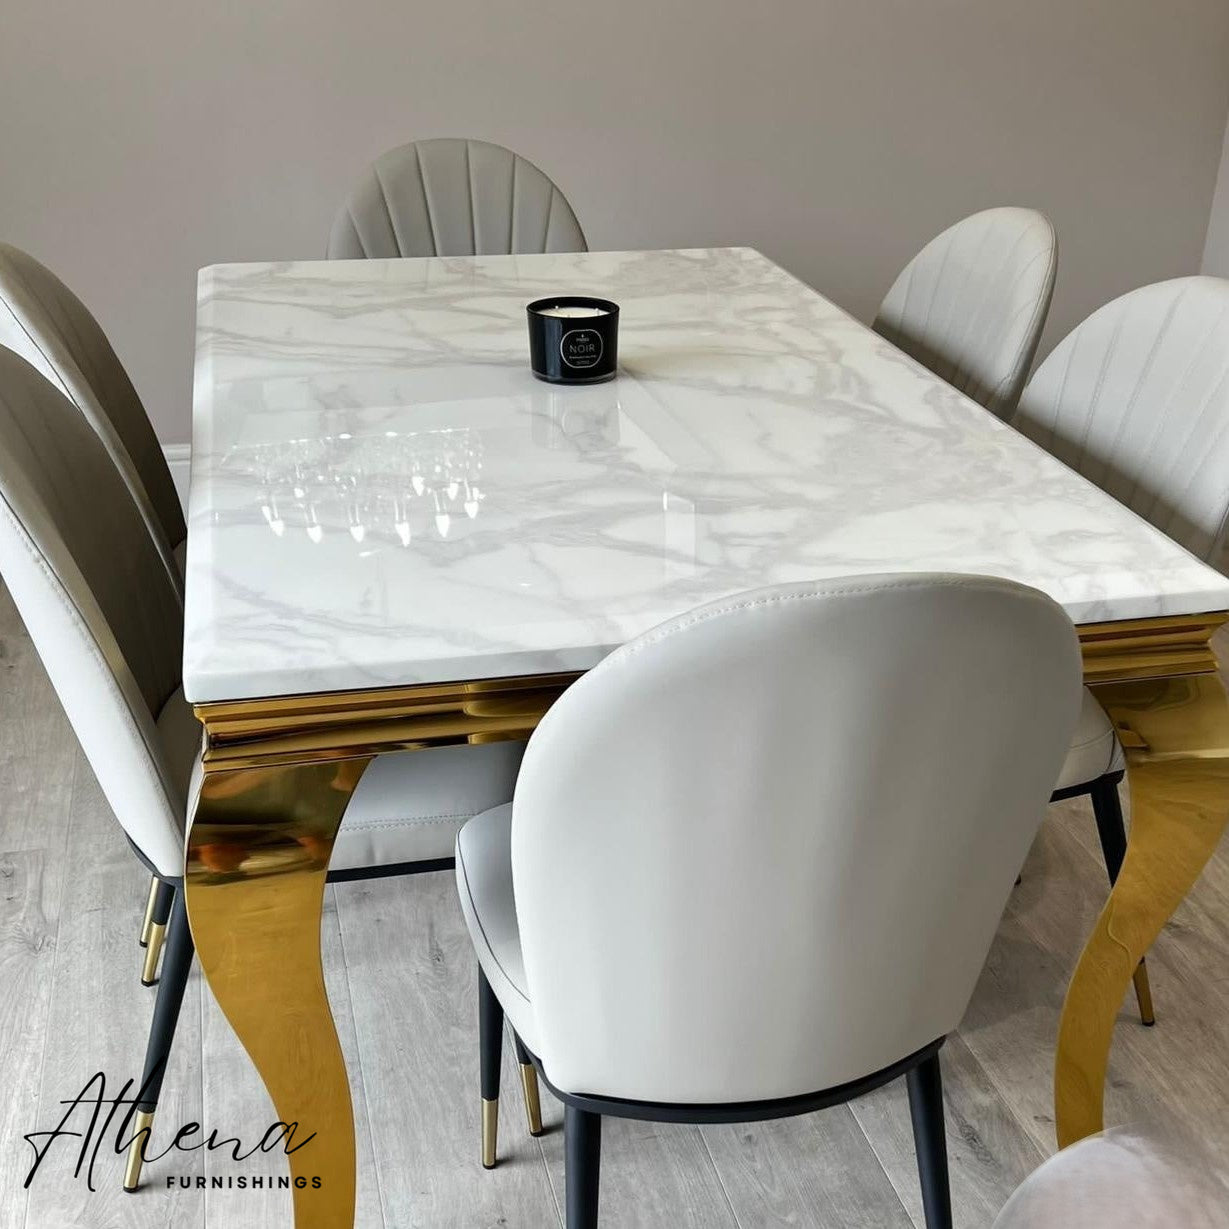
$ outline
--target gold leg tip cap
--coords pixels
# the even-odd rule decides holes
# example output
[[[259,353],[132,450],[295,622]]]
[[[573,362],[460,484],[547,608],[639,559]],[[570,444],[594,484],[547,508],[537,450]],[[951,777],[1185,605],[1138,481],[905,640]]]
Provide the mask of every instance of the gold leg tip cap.
[[[532,1064],[521,1064],[521,1075],[523,1098],[526,1111],[528,1130],[531,1137],[539,1137],[544,1133],[541,1117],[539,1088],[537,1073]]]
[[[498,1116],[498,1100],[482,1100],[482,1164],[484,1169],[493,1169],[496,1164]]]
[[[136,1193],[139,1187],[144,1161],[142,1146],[148,1139],[154,1116],[153,1112],[145,1111],[138,1111],[134,1125],[134,1133],[128,1152],[122,1189],[127,1193]]]

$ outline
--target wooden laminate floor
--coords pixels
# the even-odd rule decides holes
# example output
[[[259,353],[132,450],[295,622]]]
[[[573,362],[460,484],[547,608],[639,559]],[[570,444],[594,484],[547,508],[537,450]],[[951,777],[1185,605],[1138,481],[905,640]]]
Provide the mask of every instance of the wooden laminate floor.
[[[0,595],[0,1229],[163,1229],[255,1229],[290,1225],[288,1192],[166,1188],[167,1179],[280,1173],[277,1155],[229,1165],[215,1153],[178,1154],[148,1166],[145,1188],[133,1197],[120,1192],[122,1158],[103,1148],[90,1192],[72,1141],[59,1140],[27,1190],[23,1185],[34,1155],[22,1135],[54,1126],[61,1108],[100,1069],[114,1084],[139,1073],[154,996],[138,983],[137,931],[147,884],[79,751],[6,593]],[[490,1174],[479,1169],[474,965],[449,873],[330,887],[324,926],[325,968],[355,1093],[359,1146],[359,1229],[531,1228],[560,1225],[563,1177],[560,1108],[546,1096],[547,1135],[536,1141],[524,1133],[511,1053],[506,1056],[500,1167]],[[1052,807],[1005,916],[966,1021],[944,1051],[956,1225],[963,1229],[987,1226],[1011,1190],[1052,1151],[1051,1058],[1059,1007],[1075,958],[1105,895],[1104,876],[1089,808],[1083,801]],[[892,1085],[850,1106],[772,1124],[702,1128],[610,1121],[604,1137],[603,1224],[609,1229],[748,1229],[771,1226],[901,1229],[922,1223],[904,1088]],[[1177,1119],[1196,1127],[1223,1157],[1229,1151],[1229,852],[1224,847],[1149,958],[1160,1025],[1144,1030],[1126,1003],[1119,1022],[1107,1100],[1110,1121]],[[259,1134],[274,1116],[237,1043],[194,972],[159,1113],[162,1129],[196,1120],[225,1134]]]

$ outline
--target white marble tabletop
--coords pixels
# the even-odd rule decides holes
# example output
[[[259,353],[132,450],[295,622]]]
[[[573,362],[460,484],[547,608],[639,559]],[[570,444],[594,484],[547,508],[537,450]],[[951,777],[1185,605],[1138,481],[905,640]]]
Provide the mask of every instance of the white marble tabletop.
[[[653,624],[704,601],[770,583],[883,571],[961,571],[1011,577],[1051,593],[1078,623],[1229,609],[1229,582],[753,250],[719,250],[213,266],[200,273],[185,644],[185,692],[194,702],[585,669]],[[559,387],[538,383],[529,372],[524,304],[552,293],[589,293],[621,303],[621,375],[608,385]]]

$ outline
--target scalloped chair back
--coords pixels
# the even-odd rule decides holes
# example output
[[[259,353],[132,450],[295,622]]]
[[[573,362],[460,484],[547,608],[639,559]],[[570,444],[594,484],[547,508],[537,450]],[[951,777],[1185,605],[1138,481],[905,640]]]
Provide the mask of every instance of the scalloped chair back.
[[[1000,417],[1007,418],[1014,411],[1044,328],[1055,282],[1057,250],[1054,228],[1044,215],[1028,208],[1006,207],[982,211],[960,221],[932,240],[904,269],[884,299],[872,327],[914,359]]]
[[[1012,423],[1017,429],[1199,557],[1227,572],[1226,537],[1229,532],[1229,280],[1195,275],[1136,289],[1105,305],[1076,327],[1047,357],[1027,386]]]
[[[29,254],[11,245],[0,244],[0,343],[28,361],[75,405],[103,441],[114,466],[120,471],[148,527],[176,578],[181,574],[186,528],[179,497],[160,445],[141,400],[103,330],[86,306],[55,274]]]
[[[327,245],[329,259],[450,256],[587,251],[586,239],[571,207],[561,190],[534,164],[501,146],[477,140],[442,138],[409,143],[382,154],[362,176],[336,218]]]

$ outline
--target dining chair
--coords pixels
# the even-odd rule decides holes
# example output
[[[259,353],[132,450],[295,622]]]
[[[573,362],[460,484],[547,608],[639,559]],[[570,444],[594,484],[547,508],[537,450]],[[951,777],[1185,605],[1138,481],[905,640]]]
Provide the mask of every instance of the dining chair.
[[[566,197],[553,181],[531,162],[501,146],[478,140],[443,138],[412,142],[385,152],[364,173],[334,221],[326,252],[329,259],[447,256],[587,251],[585,236]]]
[[[740,594],[674,618],[617,650],[563,694],[530,738],[512,802],[470,819],[456,841],[459,898],[478,958],[483,1162],[493,1166],[502,1022],[509,1021],[519,1049],[565,1105],[567,1229],[596,1227],[602,1117],[695,1123],[756,1121],[816,1111],[906,1077],[928,1229],[951,1225],[939,1049],[966,1009],[1015,878],[1038,827],[1079,708],[1080,655],[1072,623],[1052,599],[1015,583],[980,577],[917,574],[869,576],[781,586]],[[966,750],[959,775],[949,772],[951,746]]]
[[[166,460],[141,400],[96,318],[60,278],[28,253],[12,245],[0,244],[0,344],[25,358],[78,408],[102,439],[114,466],[122,474],[174,583],[181,586],[186,554],[186,528],[180,501]],[[138,942],[145,951],[141,982],[151,986],[172,905],[172,891],[156,876],[152,876]]]
[[[181,889],[186,819],[200,781],[202,731],[181,687],[182,600],[130,488],[99,435],[72,402],[21,357],[0,348],[0,571],[100,786],[137,856],[162,888],[166,949],[136,1108],[135,1134],[125,1172],[124,1189],[137,1189],[142,1165],[141,1143],[151,1128],[194,950]],[[450,868],[455,835],[464,819],[510,798],[524,743],[507,741],[384,755],[371,763],[354,793],[334,845],[329,878],[334,881]]]
[[[1012,423],[1018,430],[1200,558],[1227,571],[1224,551],[1229,521],[1229,281],[1210,277],[1185,277],[1137,289],[1105,305],[1076,327],[1047,357],[1027,385]],[[1054,797],[1090,796],[1111,885],[1116,878],[1127,847],[1118,789],[1126,764],[1111,722],[1093,696],[1086,690],[1078,728]],[[1142,1022],[1152,1024],[1155,1018],[1146,965],[1141,962],[1134,979]]]
[[[180,500],[162,450],[140,398],[98,321],[83,303],[51,270],[19,248],[0,242],[0,344],[25,358],[75,405],[103,441],[110,458],[124,478],[158,547],[177,575],[181,576],[186,546],[186,528]]]
[[[1006,418],[1013,412],[1033,360],[1048,313],[1056,275],[1057,245],[1053,226],[1045,215],[1027,208],[1003,207],[981,211],[953,225],[927,244],[903,270],[885,296],[872,328],[907,354],[999,417]]]
[[[1223,1180],[1223,1163],[1200,1138],[1188,1132],[1160,1133],[1154,1126],[1117,1128],[1082,1140],[1049,1158],[1016,1190],[993,1223],[992,1229],[1117,1229],[1128,1224],[1133,1229],[1225,1229],[1229,1222],[1229,1188]]]

